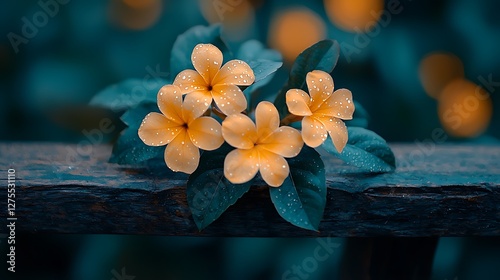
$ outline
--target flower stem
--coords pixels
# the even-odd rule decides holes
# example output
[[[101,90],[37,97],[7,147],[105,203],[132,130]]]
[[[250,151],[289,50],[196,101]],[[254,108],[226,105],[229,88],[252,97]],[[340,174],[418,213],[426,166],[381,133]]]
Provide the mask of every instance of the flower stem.
[[[303,116],[298,116],[291,114],[285,117],[285,118],[281,120],[280,125],[284,126],[285,125],[289,125],[291,123],[296,122],[302,120]]]
[[[210,116],[211,114],[211,108],[210,108],[204,112],[202,116]]]

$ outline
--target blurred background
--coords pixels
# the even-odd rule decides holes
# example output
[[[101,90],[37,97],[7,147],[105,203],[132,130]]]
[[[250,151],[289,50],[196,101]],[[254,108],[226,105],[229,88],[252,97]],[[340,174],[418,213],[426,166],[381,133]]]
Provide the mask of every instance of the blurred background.
[[[341,52],[339,63],[333,73],[336,88],[347,87],[370,114],[370,128],[391,142],[412,142],[437,141],[433,135],[442,129],[447,133],[446,142],[498,143],[500,136],[500,22],[498,1],[445,0],[312,0],[308,1],[288,0],[104,0],[42,0],[38,1],[3,1],[0,5],[0,82],[0,141],[42,141],[77,142],[85,138],[81,131],[95,127],[110,112],[86,106],[93,95],[107,86],[129,78],[164,78],[168,72],[170,50],[177,36],[192,26],[219,22],[223,25],[225,39],[235,50],[244,40],[257,39],[281,52],[285,63],[265,90],[276,91],[286,82],[290,64],[301,51],[321,39],[329,38],[339,41]],[[126,273],[139,279],[195,279],[199,276],[214,275],[214,279],[280,279],[285,271],[311,254],[317,244],[314,239],[226,239],[96,236],[41,236],[20,236],[24,242],[19,267],[33,279],[129,279],[117,276],[126,266]],[[433,279],[500,279],[490,277],[499,275],[500,251],[499,241],[445,238],[440,240]],[[321,279],[338,271],[341,247],[307,279]],[[192,263],[202,268],[198,272],[189,269]]]
[[[244,40],[257,39],[283,53],[285,64],[265,90],[276,91],[286,81],[289,67],[298,53],[319,40],[329,38],[337,40],[341,48],[340,62],[332,74],[337,88],[344,87],[352,90],[355,98],[363,104],[371,115],[370,128],[389,141],[421,141],[431,138],[433,129],[443,128],[452,141],[497,142],[500,135],[500,100],[498,92],[500,88],[500,20],[496,13],[499,7],[494,0],[419,1],[401,0],[316,0],[312,1],[208,0],[163,1],[159,0],[116,0],[96,1],[43,0],[37,1],[4,1],[0,10],[1,33],[0,46],[0,93],[0,140],[77,141],[82,138],[82,129],[97,125],[103,112],[85,106],[93,95],[107,86],[128,78],[165,77],[169,71],[170,50],[177,36],[194,25],[222,22],[226,40],[235,50]]]

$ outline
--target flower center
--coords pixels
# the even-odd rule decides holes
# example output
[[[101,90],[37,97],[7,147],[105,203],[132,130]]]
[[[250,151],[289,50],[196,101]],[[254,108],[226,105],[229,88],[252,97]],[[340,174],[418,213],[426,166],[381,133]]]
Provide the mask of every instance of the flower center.
[[[208,91],[212,91],[213,88],[212,85],[208,85],[207,89]]]

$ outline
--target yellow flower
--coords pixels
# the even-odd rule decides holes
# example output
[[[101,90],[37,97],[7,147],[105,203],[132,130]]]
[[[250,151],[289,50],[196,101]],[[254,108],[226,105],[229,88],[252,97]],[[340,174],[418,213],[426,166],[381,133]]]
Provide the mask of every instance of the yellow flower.
[[[258,104],[255,115],[256,121],[256,125],[248,116],[241,114],[237,114],[229,116],[222,122],[222,134],[227,143],[236,148],[226,156],[224,164],[224,172],[225,176],[230,182],[238,184],[248,182],[260,171],[261,176],[268,185],[275,187],[281,186],[289,173],[289,167],[287,162],[284,158],[295,157],[301,150],[303,143],[299,132],[295,129],[287,126],[279,127],[280,120],[278,112],[272,103],[264,101]]]
[[[308,73],[306,77],[307,84],[310,95],[299,89],[291,89],[286,94],[286,103],[291,114],[298,116],[303,116],[302,123],[302,137],[306,145],[315,148],[322,144],[327,138],[329,134],[338,152],[341,152],[347,143],[348,135],[346,126],[342,120],[351,120],[355,109],[352,99],[352,92],[346,89],[339,89],[334,92],[334,83],[329,73],[317,70]]]
[[[185,70],[179,73],[174,80],[174,84],[180,87],[183,93],[198,101],[198,103],[205,111],[209,107],[213,100],[222,113],[229,115],[242,112],[247,106],[247,101],[244,95],[238,86],[247,86],[252,84],[255,79],[253,71],[248,64],[240,60],[232,60],[228,62],[221,67],[223,60],[222,52],[216,47],[210,44],[198,44],[193,50],[191,58],[193,65],[196,70]]]
[[[160,146],[167,145],[165,152],[165,161],[168,167],[174,171],[180,171],[189,174],[195,171],[198,166],[200,157],[199,148],[206,150],[214,150],[220,147],[224,141],[221,132],[221,125],[214,119],[210,117],[202,116],[205,110],[196,104],[195,99],[187,99],[182,102],[182,94],[179,88],[173,85],[166,85],[160,89],[157,98],[159,108],[162,114],[154,112],[149,113],[144,119],[138,131],[140,139],[146,144],[150,146]]]

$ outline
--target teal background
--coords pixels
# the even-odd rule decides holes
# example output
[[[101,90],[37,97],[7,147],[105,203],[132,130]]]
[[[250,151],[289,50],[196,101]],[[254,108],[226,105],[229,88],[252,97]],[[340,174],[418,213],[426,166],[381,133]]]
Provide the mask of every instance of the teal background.
[[[59,11],[25,44],[19,44],[17,53],[9,40],[9,33],[22,34],[25,18],[31,21],[42,8],[36,1],[3,1],[0,5],[0,121],[0,141],[38,141],[77,142],[86,138],[81,131],[97,127],[99,120],[106,116],[115,117],[108,112],[86,106],[93,95],[108,85],[130,78],[143,78],[155,71],[161,76],[168,72],[170,50],[176,37],[191,26],[207,23],[195,0],[163,1],[160,18],[150,27],[143,30],[130,30],[110,20],[110,5],[116,1],[87,0],[82,1],[73,0],[59,7]],[[423,55],[436,50],[451,52],[460,58],[464,65],[466,79],[479,84],[479,76],[490,77],[495,81],[500,81],[500,30],[499,3],[493,0],[477,1],[472,0],[440,1],[401,1],[405,8],[402,13],[394,16],[389,25],[381,30],[359,54],[353,55],[350,62],[342,55],[333,75],[337,87],[348,87],[371,115],[369,128],[391,142],[401,141],[412,142],[429,139],[433,130],[441,127],[437,113],[437,102],[426,95],[418,77],[418,65]],[[102,235],[32,235],[18,234],[18,257],[16,278],[0,269],[0,279],[112,279],[125,268],[126,273],[138,279],[282,279],[285,272],[312,255],[319,242],[315,239],[241,238],[204,238]],[[434,262],[433,280],[500,279],[500,241],[494,238],[441,238]],[[327,37],[342,42],[354,42],[356,35],[338,29],[328,19],[321,0],[307,1],[251,1],[256,6],[254,22],[236,38],[227,37],[228,42],[235,48],[245,39],[258,39],[266,43],[272,18],[287,7],[304,6],[318,14],[327,25]],[[500,87],[495,87],[491,95],[494,113],[487,131],[478,137],[470,139],[449,138],[448,142],[498,143],[500,135]],[[335,239],[340,246],[309,275],[307,279],[336,279],[346,239]],[[278,90],[286,80],[289,64],[285,64],[266,89]],[[0,252],[7,252],[6,240],[0,238]],[[115,135],[108,135],[107,140],[111,141]],[[0,258],[4,264],[5,253]]]

